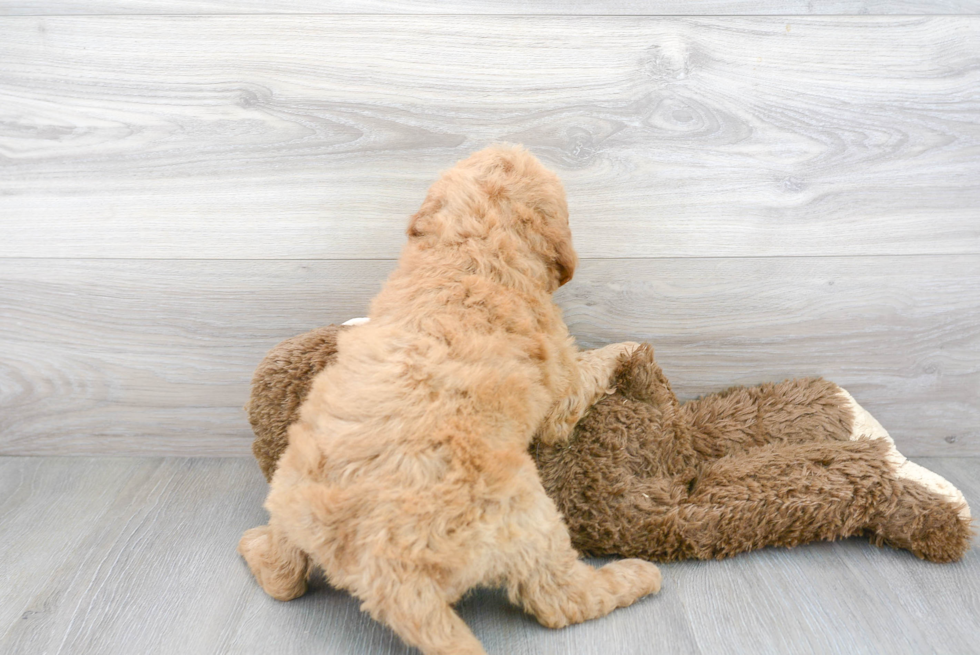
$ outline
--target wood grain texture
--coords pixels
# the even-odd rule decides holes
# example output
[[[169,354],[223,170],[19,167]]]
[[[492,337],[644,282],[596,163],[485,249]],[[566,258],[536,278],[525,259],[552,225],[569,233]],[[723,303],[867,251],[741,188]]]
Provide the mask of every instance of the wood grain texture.
[[[267,487],[251,459],[166,459],[0,458],[0,571],[4,601],[0,606],[0,650],[11,655],[76,655],[297,653],[410,654],[391,632],[360,613],[357,601],[315,577],[307,595],[285,604],[266,597],[233,549],[242,531],[266,520],[261,504]],[[980,637],[980,550],[975,546],[960,563],[945,566],[919,561],[905,551],[874,548],[858,539],[788,549],[767,549],[720,562],[685,562],[665,566],[662,593],[599,620],[557,631],[544,629],[495,591],[481,590],[461,601],[458,610],[491,654],[722,653],[777,653],[902,654],[971,652]],[[980,500],[980,458],[918,460],[958,485],[974,508]]]
[[[247,455],[252,436],[243,411],[251,375],[264,353],[278,341],[315,327],[361,315],[395,263],[391,261],[250,261],[0,260],[0,454],[120,454]],[[572,331],[586,348],[623,340],[649,340],[676,391],[684,399],[728,386],[820,374],[843,385],[887,427],[907,455],[979,455],[980,445],[980,256],[924,256],[920,257],[615,260],[587,260],[557,297]]]
[[[697,18],[360,16],[86,17],[0,18],[0,213],[4,218],[0,257],[215,258],[389,258],[397,255],[403,227],[438,170],[493,140],[523,141],[565,179],[579,248],[586,258],[980,253],[980,17]]]
[[[523,0],[333,0],[326,2],[318,0],[0,0],[0,15],[56,15],[131,14],[156,15],[305,13],[310,14],[438,14],[624,15],[860,15],[893,14],[929,15],[980,13],[980,3],[975,0],[786,0],[623,0],[558,0],[527,2]]]

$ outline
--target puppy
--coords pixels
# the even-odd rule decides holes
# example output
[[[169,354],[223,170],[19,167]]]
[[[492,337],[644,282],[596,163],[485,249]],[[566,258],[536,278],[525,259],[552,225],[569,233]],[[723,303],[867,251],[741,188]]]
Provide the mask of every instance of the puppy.
[[[578,560],[555,504],[546,495],[527,449],[535,433],[548,444],[563,441],[588,407],[608,391],[619,359],[628,356],[637,344],[618,344],[594,351],[578,353],[551,295],[572,277],[577,259],[572,247],[564,192],[558,179],[521,147],[494,147],[476,153],[441,176],[409,223],[407,244],[396,269],[370,307],[370,321],[340,334],[336,363],[318,375],[294,425],[268,494],[269,525],[246,531],[238,547],[261,586],[274,598],[287,601],[304,593],[309,566],[321,566],[331,583],[363,600],[362,608],[428,655],[485,653],[479,642],[451,607],[467,590],[479,585],[505,586],[511,599],[547,626],[556,628],[604,615],[660,588],[661,576],[656,566],[640,560],[623,560],[595,569]]]

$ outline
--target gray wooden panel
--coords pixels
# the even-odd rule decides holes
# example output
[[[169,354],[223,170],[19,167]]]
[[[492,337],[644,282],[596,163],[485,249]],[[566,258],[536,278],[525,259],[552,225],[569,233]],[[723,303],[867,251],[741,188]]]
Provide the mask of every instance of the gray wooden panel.
[[[285,604],[266,597],[233,550],[242,531],[266,520],[261,505],[266,486],[251,459],[159,459],[1,458],[0,467],[0,571],[4,601],[0,606],[0,651],[14,655],[40,653],[84,655],[268,653],[409,654],[392,633],[361,614],[356,600],[315,578],[306,596]],[[957,564],[937,565],[919,561],[907,552],[875,548],[857,539],[788,549],[768,549],[720,562],[685,562],[664,566],[664,587],[659,595],[595,621],[557,631],[544,629],[493,591],[478,591],[460,603],[459,611],[491,654],[720,653],[970,653],[980,637],[980,552],[976,546]],[[959,486],[975,508],[980,498],[980,459],[920,459]]]
[[[235,455],[247,453],[252,435],[242,412],[252,371],[266,351],[278,341],[312,328],[363,314],[395,262],[389,261],[244,261],[0,260],[0,454],[134,454]],[[623,340],[649,340],[679,396],[688,398],[737,383],[750,384],[796,376],[822,375],[845,386],[890,430],[907,455],[978,455],[980,446],[980,256],[925,256],[921,257],[613,260],[585,260],[572,283],[558,293],[568,324],[585,348]]]
[[[119,14],[240,14],[244,13],[381,14],[522,14],[545,15],[781,15],[912,14],[923,15],[980,13],[980,4],[975,0],[822,0],[816,3],[809,0],[636,0],[557,0],[528,2],[524,0],[333,0],[326,2],[319,0],[84,0],[0,0],[0,15]]]
[[[431,17],[355,16],[0,18],[0,215],[4,217],[0,256],[199,258],[383,258],[397,256],[404,226],[439,169],[494,140],[522,141],[562,175],[568,189],[574,230],[584,257],[925,254],[980,252],[980,67],[980,17],[853,17],[849,18]]]

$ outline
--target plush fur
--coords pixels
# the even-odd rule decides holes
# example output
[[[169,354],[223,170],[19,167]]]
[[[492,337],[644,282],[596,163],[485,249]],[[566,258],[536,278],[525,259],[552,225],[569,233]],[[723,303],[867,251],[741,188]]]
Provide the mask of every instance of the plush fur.
[[[619,363],[637,344],[622,344],[578,354],[550,295],[571,277],[576,263],[561,183],[521,148],[490,148],[463,161],[436,181],[408,228],[409,239],[397,267],[371,305],[370,323],[349,328],[338,336],[335,362],[316,374],[279,459],[266,503],[270,524],[246,532],[238,547],[259,583],[272,596],[286,601],[303,593],[310,564],[321,567],[333,585],[349,590],[369,613],[426,654],[477,654],[485,651],[450,605],[476,585],[504,585],[510,597],[547,626],[557,627],[601,616],[660,589],[660,570],[643,560],[620,560],[596,570],[579,560],[553,501],[545,493],[528,449],[534,434],[543,443],[562,443],[588,408],[604,394]]]
[[[855,412],[862,411],[839,386],[822,379],[798,379],[752,388],[735,388],[680,405],[647,345],[633,353],[618,373],[616,393],[600,401],[579,424],[570,442],[559,446],[537,444],[532,448],[545,486],[565,516],[576,546],[587,553],[623,555],[665,561],[687,558],[718,559],[767,546],[793,546],[816,540],[831,540],[859,534],[869,535],[873,542],[909,549],[917,556],[939,562],[957,561],[970,546],[970,517],[965,501],[959,492],[945,493],[935,473],[922,480],[912,479],[891,461],[895,448],[884,429],[856,430]]]
[[[910,475],[884,430],[869,415],[859,420],[862,409],[839,386],[821,379],[801,379],[751,388],[735,388],[680,405],[647,345],[625,358],[615,377],[615,392],[599,400],[578,424],[568,442],[550,446],[537,441],[530,446],[546,490],[563,513],[575,547],[588,554],[629,556],[665,561],[687,558],[720,558],[767,546],[792,546],[812,541],[866,534],[874,544],[908,549],[921,558],[939,562],[957,561],[969,548],[971,532],[969,510],[961,494],[932,472]],[[329,326],[287,340],[271,351],[255,373],[248,413],[256,437],[252,449],[266,477],[270,479],[287,438],[285,427],[297,419],[296,409],[316,372],[333,360],[338,332],[348,328]]]

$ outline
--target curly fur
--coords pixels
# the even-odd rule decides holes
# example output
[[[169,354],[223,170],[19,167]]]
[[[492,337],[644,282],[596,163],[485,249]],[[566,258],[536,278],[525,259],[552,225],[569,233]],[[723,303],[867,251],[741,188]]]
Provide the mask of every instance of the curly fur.
[[[546,490],[563,514],[575,547],[588,554],[629,556],[665,561],[687,558],[715,559],[767,546],[792,546],[812,541],[866,534],[873,544],[908,549],[921,558],[939,562],[958,561],[970,546],[971,528],[960,504],[916,482],[899,478],[887,456],[888,443],[882,439],[850,441],[854,418],[835,384],[821,379],[800,379],[750,388],[737,387],[680,405],[647,345],[625,358],[615,377],[616,392],[598,401],[578,424],[570,440],[556,447],[534,441],[530,447]],[[282,449],[287,438],[284,426],[296,420],[296,412],[284,413],[282,408],[299,403],[291,394],[304,397],[314,370],[331,361],[339,326],[329,326],[286,341],[269,354],[254,376],[249,414],[255,434],[254,453],[268,479],[277,459],[269,454]]]
[[[260,584],[272,596],[286,600],[305,592],[305,576],[310,562],[324,569],[331,583],[361,598],[365,610],[425,653],[484,653],[481,646],[450,605],[475,585],[504,585],[510,597],[547,626],[556,627],[597,617],[660,589],[660,572],[642,560],[620,560],[597,570],[579,561],[555,505],[543,489],[528,447],[535,433],[544,443],[561,443],[591,404],[604,393],[619,362],[636,344],[619,345],[578,354],[550,294],[571,277],[576,265],[561,182],[521,148],[490,148],[462,161],[435,183],[408,228],[409,239],[397,267],[371,305],[370,322],[339,333],[335,361],[315,376],[273,475],[267,500],[270,524],[246,532],[238,546]]]

